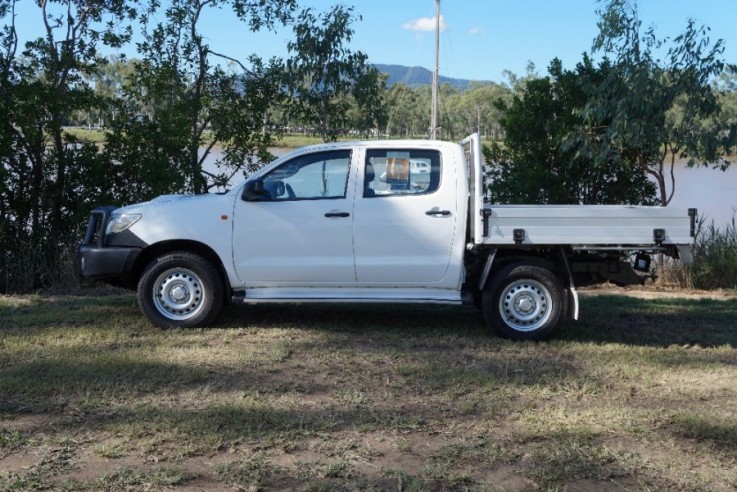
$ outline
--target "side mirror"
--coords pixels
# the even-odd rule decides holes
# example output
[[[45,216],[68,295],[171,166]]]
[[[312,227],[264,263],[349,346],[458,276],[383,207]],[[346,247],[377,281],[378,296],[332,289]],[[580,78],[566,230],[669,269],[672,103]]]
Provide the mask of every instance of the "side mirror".
[[[271,181],[264,182],[263,185],[267,193],[271,198],[276,199],[285,195],[286,192],[284,182],[277,180],[269,180]]]
[[[262,179],[254,179],[246,183],[243,190],[241,198],[245,201],[268,201],[271,197],[267,190],[266,191],[264,187],[264,183]]]

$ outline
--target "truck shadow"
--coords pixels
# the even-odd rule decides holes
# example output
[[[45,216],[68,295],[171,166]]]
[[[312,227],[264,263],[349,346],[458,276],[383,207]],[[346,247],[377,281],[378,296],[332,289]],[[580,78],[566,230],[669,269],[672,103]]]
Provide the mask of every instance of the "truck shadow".
[[[737,298],[713,299],[687,299],[679,298],[641,299],[618,295],[602,295],[581,298],[580,321],[565,321],[553,340],[572,341],[587,343],[615,343],[636,346],[666,347],[674,345],[695,345],[705,347],[726,346],[737,347]],[[473,307],[388,304],[258,304],[246,306],[228,306],[215,327],[220,328],[287,328],[317,330],[336,333],[372,333],[397,335],[405,332],[408,336],[429,335],[494,339],[494,334],[486,325],[480,312]]]
[[[266,304],[238,305],[226,307],[214,328],[249,328],[314,330],[337,333],[356,334],[376,333],[396,335],[405,332],[409,335],[416,336],[424,334],[481,337],[488,337],[491,333],[485,325],[481,313],[473,307],[460,306],[394,304],[336,304],[307,303],[303,304]]]

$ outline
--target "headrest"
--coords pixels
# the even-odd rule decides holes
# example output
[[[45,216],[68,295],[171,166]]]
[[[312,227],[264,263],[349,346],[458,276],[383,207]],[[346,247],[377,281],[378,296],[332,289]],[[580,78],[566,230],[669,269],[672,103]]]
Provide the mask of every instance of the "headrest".
[[[374,180],[375,178],[375,173],[373,165],[371,163],[367,163],[366,165],[365,172],[365,182],[368,183]]]

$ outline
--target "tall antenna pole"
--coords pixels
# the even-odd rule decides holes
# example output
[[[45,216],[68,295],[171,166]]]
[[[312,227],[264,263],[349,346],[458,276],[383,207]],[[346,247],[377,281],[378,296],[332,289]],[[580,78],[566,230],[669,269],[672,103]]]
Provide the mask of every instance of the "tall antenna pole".
[[[437,137],[437,115],[438,97],[439,75],[439,58],[440,36],[440,0],[436,0],[436,10],[435,43],[435,65],[433,75],[431,114],[431,119],[430,136],[431,140],[435,140]]]

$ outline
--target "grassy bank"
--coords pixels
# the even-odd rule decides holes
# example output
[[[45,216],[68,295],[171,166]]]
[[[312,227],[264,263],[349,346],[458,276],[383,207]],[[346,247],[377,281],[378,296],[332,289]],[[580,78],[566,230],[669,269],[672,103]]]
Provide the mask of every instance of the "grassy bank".
[[[277,142],[277,147],[282,148],[297,148],[315,144],[322,143],[322,139],[318,136],[311,135],[289,134],[280,137]],[[80,127],[70,127],[65,130],[82,141],[93,142],[100,144],[105,142],[105,134],[103,130],[97,129],[88,129]],[[350,137],[342,137],[338,139],[342,141],[361,139],[366,138],[361,136],[352,136]],[[492,142],[484,141],[484,145]]]
[[[321,138],[317,136],[305,135],[298,135],[283,135],[277,142],[277,146],[283,148],[295,148],[315,144],[323,142]],[[65,130],[80,140],[86,142],[91,142],[101,144],[105,143],[105,131],[101,129],[89,129],[81,127],[68,127]],[[208,134],[206,132],[205,136],[207,140]]]
[[[737,485],[737,387],[737,296],[677,297],[671,294],[647,300],[610,294],[585,296],[582,301],[583,321],[566,326],[557,339],[547,343],[512,343],[492,337],[473,308],[394,306],[261,306],[228,308],[217,326],[207,330],[161,331],[150,327],[139,313],[133,295],[91,297],[0,297],[0,490],[255,490],[259,489],[354,490],[435,490],[636,489],[729,490]]]

